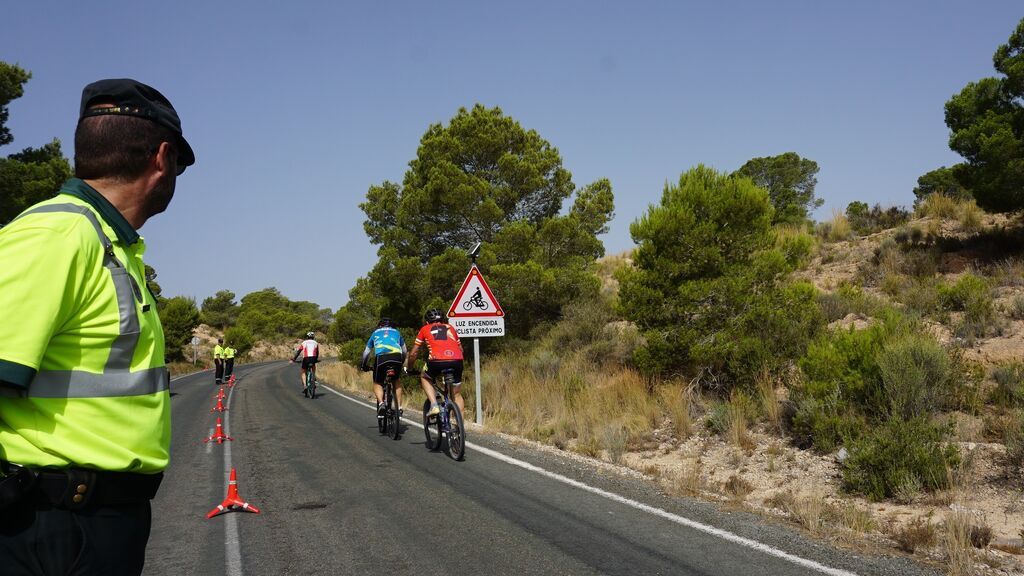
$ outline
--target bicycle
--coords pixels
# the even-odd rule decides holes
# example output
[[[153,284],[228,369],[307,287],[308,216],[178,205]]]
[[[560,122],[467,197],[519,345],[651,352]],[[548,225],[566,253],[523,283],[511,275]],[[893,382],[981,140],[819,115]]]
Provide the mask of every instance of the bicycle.
[[[463,309],[470,312],[474,308],[478,308],[485,311],[490,307],[487,301],[483,300],[483,298],[479,296],[475,296],[471,298],[463,303]]]
[[[380,407],[378,407],[378,424],[379,432],[395,440],[399,440],[401,435],[400,430],[400,424],[401,412],[396,393],[395,385],[399,377],[400,363],[398,369],[389,365],[386,369],[383,387],[384,391],[383,414],[380,413]]]
[[[304,391],[304,395],[311,399],[315,399],[316,395],[316,387],[317,383],[315,373],[315,366],[317,362],[312,362],[312,364],[306,371],[306,381]]]
[[[446,369],[441,372],[442,386],[438,386],[436,378],[431,378],[431,383],[435,390],[437,403],[441,408],[441,412],[434,416],[427,416],[431,406],[430,398],[425,400],[423,408],[423,424],[427,448],[432,451],[440,450],[442,435],[448,439],[448,456],[457,461],[463,461],[465,457],[465,430],[463,416],[457,404],[452,401],[449,394],[454,382],[454,370]]]

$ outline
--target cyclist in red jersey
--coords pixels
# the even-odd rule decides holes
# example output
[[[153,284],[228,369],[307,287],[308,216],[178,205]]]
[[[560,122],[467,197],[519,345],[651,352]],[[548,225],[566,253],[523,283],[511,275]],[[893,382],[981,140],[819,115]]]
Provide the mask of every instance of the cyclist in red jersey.
[[[455,328],[446,322],[443,313],[438,309],[434,308],[427,311],[425,315],[426,324],[422,327],[417,335],[414,346],[408,356],[407,363],[407,370],[412,370],[421,346],[426,344],[428,351],[426,366],[421,375],[421,386],[427,398],[431,399],[431,407],[427,415],[435,415],[440,413],[440,409],[436,402],[436,395],[431,382],[444,370],[451,369],[454,373],[454,382],[450,392],[459,408],[464,414],[464,401],[461,394],[461,380],[463,369],[463,356],[461,344]]]

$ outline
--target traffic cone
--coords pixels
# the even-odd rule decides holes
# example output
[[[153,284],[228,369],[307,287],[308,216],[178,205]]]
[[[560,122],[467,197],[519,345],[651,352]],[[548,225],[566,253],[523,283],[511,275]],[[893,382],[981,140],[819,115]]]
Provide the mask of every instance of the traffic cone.
[[[221,418],[218,417],[216,421],[215,433],[203,441],[207,443],[214,439],[218,444],[222,444],[224,440],[233,441],[233,437],[227,436],[223,431],[222,423]]]
[[[222,399],[226,398],[223,387],[220,387],[218,394],[214,397],[218,399]]]
[[[229,379],[229,386],[233,387],[235,383],[235,376],[236,375],[232,374]]]
[[[216,406],[212,409],[211,408],[211,412],[223,412],[227,410],[227,409],[223,404],[223,399],[218,397]]]
[[[223,512],[234,510],[241,510],[259,514],[259,509],[242,500],[238,494],[236,472],[233,467],[230,474],[228,490],[227,495],[223,502],[207,514],[208,519],[213,517]]]

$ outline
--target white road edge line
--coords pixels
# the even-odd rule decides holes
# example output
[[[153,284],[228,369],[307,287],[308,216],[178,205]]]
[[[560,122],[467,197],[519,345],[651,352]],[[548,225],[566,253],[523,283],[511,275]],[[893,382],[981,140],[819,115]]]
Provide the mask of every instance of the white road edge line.
[[[466,442],[467,447],[483,454],[504,462],[539,474],[557,481],[611,500],[630,507],[649,513],[679,524],[764,553],[831,576],[858,576],[856,573],[827,566],[812,560],[797,556],[758,541],[743,537],[728,531],[698,522],[690,519],[589,485],[571,478],[547,470],[535,465],[522,461],[485,447]],[[349,401],[374,409],[375,407],[366,402],[352,398],[327,386],[322,386],[327,390]],[[406,423],[422,429],[422,424],[403,418]]]
[[[240,542],[238,530],[237,518],[235,514],[227,514],[225,520],[225,537],[226,571],[227,576],[242,576],[240,548]],[[231,468],[231,446],[230,442],[224,442],[224,471],[225,479],[229,476]],[[223,425],[225,429],[230,430],[230,405],[234,387],[230,387],[227,397],[227,410],[224,414]],[[199,372],[172,377],[171,382],[199,373]],[[207,453],[212,452],[212,442],[207,444]],[[213,434],[212,427],[209,434]]]

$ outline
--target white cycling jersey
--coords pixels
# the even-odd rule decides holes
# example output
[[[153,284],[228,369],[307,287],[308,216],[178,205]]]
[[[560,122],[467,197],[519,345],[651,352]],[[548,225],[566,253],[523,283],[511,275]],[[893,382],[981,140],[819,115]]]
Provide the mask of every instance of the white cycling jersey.
[[[319,353],[319,348],[318,343],[312,339],[308,339],[304,340],[300,346],[300,350],[303,358],[318,357]]]

